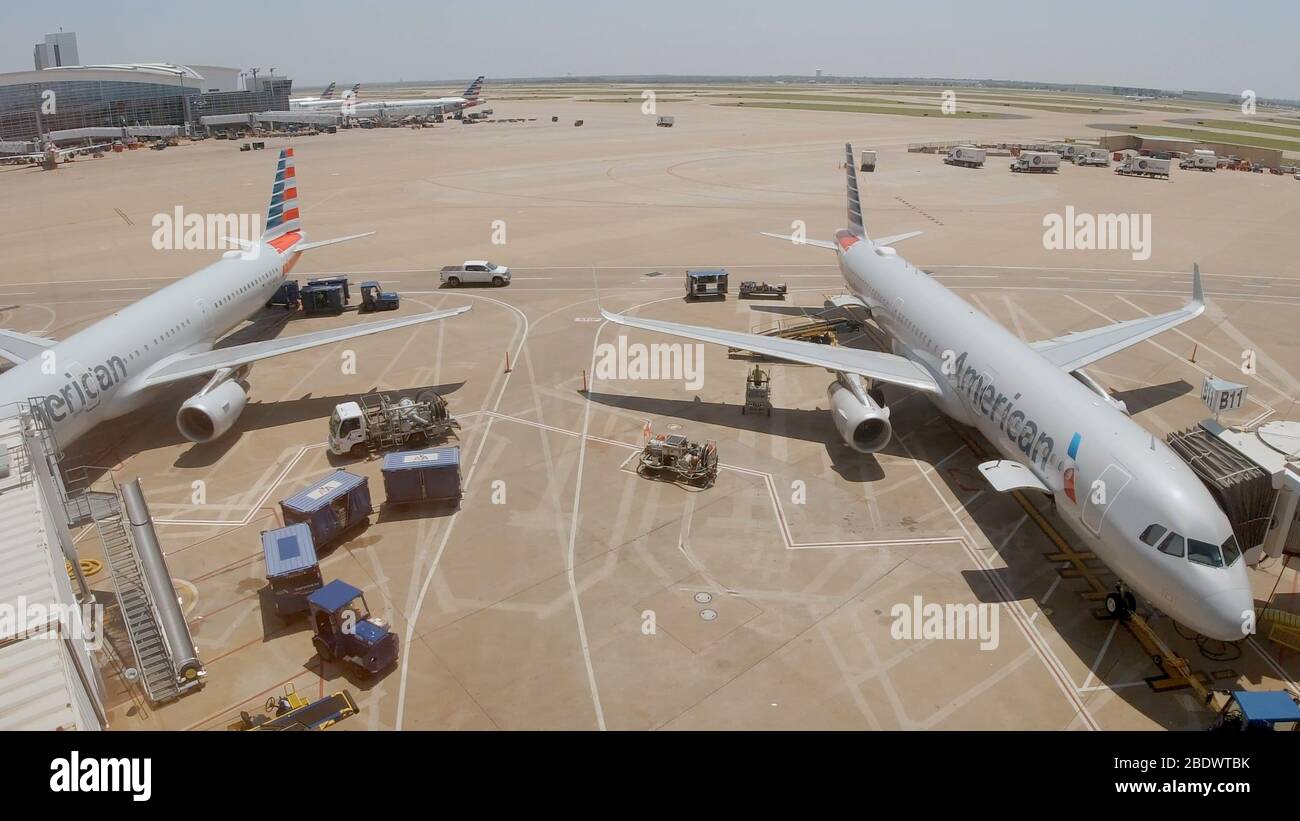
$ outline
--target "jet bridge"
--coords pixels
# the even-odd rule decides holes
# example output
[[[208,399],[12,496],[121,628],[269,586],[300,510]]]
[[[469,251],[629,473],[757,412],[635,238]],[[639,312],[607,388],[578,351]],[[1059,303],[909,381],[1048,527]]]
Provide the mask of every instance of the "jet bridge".
[[[1168,444],[1196,473],[1207,486],[1227,515],[1248,562],[1254,564],[1265,556],[1300,555],[1300,521],[1296,518],[1300,497],[1300,423],[1276,421],[1251,429],[1234,429],[1209,418],[1193,428],[1168,435]]]

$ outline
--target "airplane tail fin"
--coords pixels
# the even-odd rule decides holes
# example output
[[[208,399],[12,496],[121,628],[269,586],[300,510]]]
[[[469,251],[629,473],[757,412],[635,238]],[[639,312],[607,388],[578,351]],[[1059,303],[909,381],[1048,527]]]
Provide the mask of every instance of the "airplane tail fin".
[[[361,85],[361,83],[357,82],[352,86],[351,90],[351,94],[354,98],[358,96]]]
[[[463,95],[464,98],[469,101],[474,101],[478,99],[480,95],[484,76],[480,75],[467,87]]]
[[[852,146],[850,143],[845,143],[845,163],[848,223],[848,228],[853,234],[866,238],[866,233],[861,206],[856,168]]]
[[[332,99],[336,87],[336,83],[332,81],[320,95],[320,99]]]
[[[294,148],[289,147],[281,149],[266,218],[262,241],[280,247],[276,241],[293,233],[292,239],[283,241],[290,243],[295,242],[301,237],[301,227],[294,156]]]

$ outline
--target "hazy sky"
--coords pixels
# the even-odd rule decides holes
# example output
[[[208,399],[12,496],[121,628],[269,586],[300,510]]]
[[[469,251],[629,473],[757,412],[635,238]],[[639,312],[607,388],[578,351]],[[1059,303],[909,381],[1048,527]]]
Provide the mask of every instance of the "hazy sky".
[[[298,85],[463,78],[482,73],[492,78],[606,74],[811,74],[819,68],[830,74],[961,77],[1095,83],[1232,92],[1251,89],[1261,96],[1300,98],[1300,55],[1295,30],[1296,6],[1283,0],[1251,0],[1242,4],[1188,0],[1171,3],[1113,0],[1067,2],[898,0],[892,3],[770,0],[651,0],[647,2],[531,0],[310,0],[171,2],[132,0],[0,1],[0,72],[32,69],[32,45],[60,27],[77,33],[82,62],[158,61],[269,68],[291,75]]]

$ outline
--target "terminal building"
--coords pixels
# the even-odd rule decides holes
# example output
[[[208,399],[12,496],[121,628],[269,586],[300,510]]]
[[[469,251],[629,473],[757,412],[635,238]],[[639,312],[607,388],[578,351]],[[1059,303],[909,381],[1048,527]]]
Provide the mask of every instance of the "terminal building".
[[[256,76],[233,68],[155,63],[131,63],[87,66],[70,65],[31,71],[0,74],[0,141],[33,141],[48,133],[90,128],[118,128],[136,126],[196,126],[202,116],[248,113],[288,109],[293,80],[282,76]]]

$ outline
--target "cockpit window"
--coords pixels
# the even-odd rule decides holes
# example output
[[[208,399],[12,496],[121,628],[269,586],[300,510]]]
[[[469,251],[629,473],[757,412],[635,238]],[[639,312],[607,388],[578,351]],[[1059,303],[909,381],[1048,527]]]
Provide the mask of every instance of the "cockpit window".
[[[1241,551],[1234,535],[1230,535],[1226,541],[1222,544],[1222,550],[1225,562],[1225,566],[1230,566],[1241,556]]]
[[[1218,545],[1193,539],[1188,539],[1188,560],[1212,567],[1220,567],[1224,566],[1222,553]]]
[[[1157,545],[1161,537],[1165,534],[1167,530],[1164,526],[1157,524],[1150,524],[1142,533],[1140,537],[1143,542],[1151,546]]]
[[[1183,557],[1185,550],[1184,538],[1179,534],[1171,532],[1160,545],[1158,549],[1166,554],[1177,557]]]

